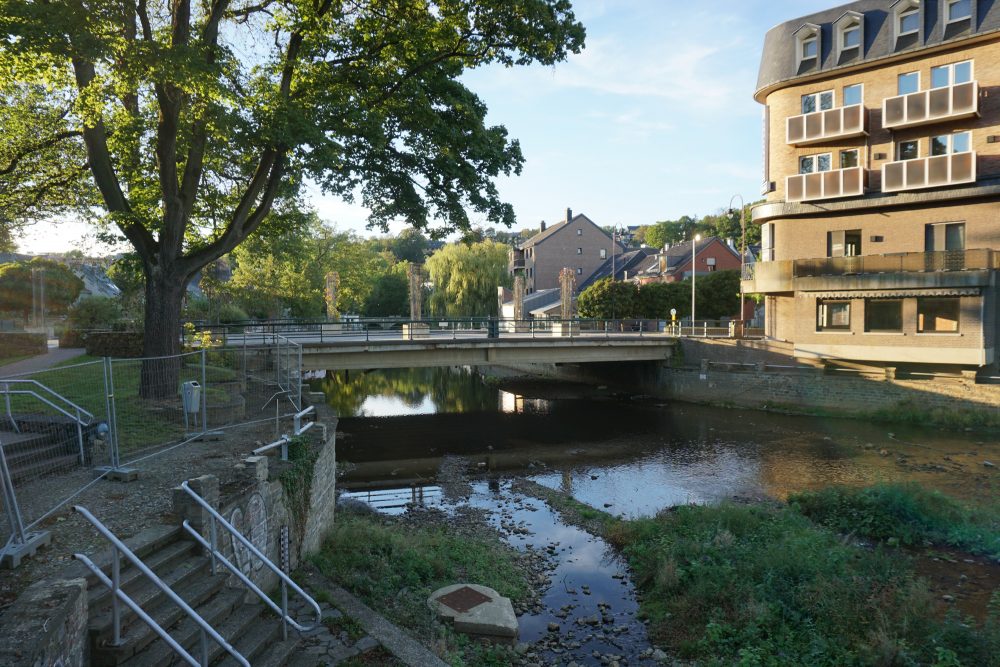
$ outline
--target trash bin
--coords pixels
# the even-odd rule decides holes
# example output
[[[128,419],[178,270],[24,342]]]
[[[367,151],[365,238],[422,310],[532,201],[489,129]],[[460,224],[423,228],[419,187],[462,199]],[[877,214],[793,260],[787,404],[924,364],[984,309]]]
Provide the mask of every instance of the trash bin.
[[[186,429],[190,427],[188,422],[189,418],[189,414],[195,415],[194,421],[197,422],[197,416],[201,411],[201,385],[196,381],[187,381],[182,384],[181,391],[183,409]]]

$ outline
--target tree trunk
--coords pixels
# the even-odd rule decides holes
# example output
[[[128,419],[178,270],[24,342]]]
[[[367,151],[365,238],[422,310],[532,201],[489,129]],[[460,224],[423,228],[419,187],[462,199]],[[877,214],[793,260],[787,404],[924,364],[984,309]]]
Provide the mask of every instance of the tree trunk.
[[[147,271],[146,282],[146,297],[144,331],[144,359],[141,370],[140,397],[148,399],[169,399],[179,395],[179,380],[180,360],[177,356],[181,351],[181,309],[186,283],[180,276],[166,275],[161,271],[155,271],[151,276]]]

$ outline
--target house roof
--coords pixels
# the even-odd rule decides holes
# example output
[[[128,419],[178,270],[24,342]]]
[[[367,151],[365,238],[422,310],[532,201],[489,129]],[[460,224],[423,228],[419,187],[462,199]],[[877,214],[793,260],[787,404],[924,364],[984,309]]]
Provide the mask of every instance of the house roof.
[[[679,267],[690,261],[692,250],[692,241],[686,241],[672,246],[665,250],[650,256],[640,265],[640,273],[648,275],[658,275],[662,273],[669,274],[674,272]],[[711,246],[717,243],[727,251],[732,253],[734,257],[739,258],[739,252],[734,250],[719,237],[712,236],[698,241],[694,254],[699,255]],[[665,271],[660,271],[660,258],[665,258]]]
[[[911,39],[903,38],[897,40],[895,35],[893,2],[886,0],[859,0],[781,23],[770,30],[765,37],[755,97],[762,102],[766,89],[791,80],[821,75],[901,54],[906,54],[930,47],[959,41],[1000,30],[1000,5],[992,2],[978,2],[973,4],[975,10],[969,29],[959,24],[946,25],[940,3],[927,1],[921,3],[922,31]],[[835,23],[849,12],[856,12],[864,16],[863,42],[860,56],[838,63]],[[819,25],[821,49],[818,66],[800,72],[797,67],[795,34],[806,24]]]
[[[559,223],[549,226],[543,231],[531,237],[519,245],[519,249],[523,249],[534,246],[554,235],[567,226],[581,219],[587,222],[607,237],[607,233],[585,215],[578,214],[569,220],[565,220]],[[608,237],[609,241],[612,239]]]
[[[647,247],[619,254],[612,258],[609,258],[577,287],[577,291],[582,291],[598,281],[610,276],[613,268],[615,272],[615,280],[622,280],[626,272],[635,275],[649,256],[656,253],[656,249]]]

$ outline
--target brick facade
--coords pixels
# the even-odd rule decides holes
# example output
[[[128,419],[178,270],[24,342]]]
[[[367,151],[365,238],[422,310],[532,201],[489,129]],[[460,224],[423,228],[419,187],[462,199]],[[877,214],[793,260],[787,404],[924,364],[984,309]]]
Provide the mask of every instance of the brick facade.
[[[612,252],[623,252],[622,246],[586,216],[581,214],[574,216],[568,210],[566,220],[544,230],[513,251],[514,259],[523,260],[526,292],[530,293],[559,287],[559,273],[564,268],[569,268],[575,272],[578,286],[612,256]]]

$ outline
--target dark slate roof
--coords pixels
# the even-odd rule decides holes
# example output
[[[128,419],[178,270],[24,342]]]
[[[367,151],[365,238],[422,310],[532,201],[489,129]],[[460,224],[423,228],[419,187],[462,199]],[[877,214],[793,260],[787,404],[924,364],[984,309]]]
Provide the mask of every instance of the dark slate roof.
[[[690,260],[692,251],[690,240],[672,246],[668,249],[651,256],[640,267],[641,273],[659,275],[659,258],[666,257],[666,269],[664,273],[670,274],[679,266]],[[739,251],[735,251],[721,238],[713,236],[700,240],[695,249],[696,255],[700,255],[703,251],[716,242],[739,258]]]
[[[522,249],[534,246],[550,237],[571,223],[575,222],[581,218],[591,224],[599,231],[607,237],[607,233],[586,216],[582,214],[578,214],[570,220],[565,220],[559,223],[549,226],[543,231],[531,237],[522,243],[518,248]]]
[[[626,272],[632,275],[636,274],[646,258],[656,253],[656,249],[647,247],[618,254],[615,258],[609,258],[577,287],[577,291],[581,292],[596,282],[610,276],[613,268],[615,272],[615,280],[623,280]]]
[[[561,300],[561,288],[551,288],[539,291],[524,295],[524,309],[525,313],[529,313],[535,310],[553,305],[557,303]]]
[[[943,3],[933,0],[922,0],[921,5],[922,30],[913,42],[894,44],[893,0],[859,0],[782,23],[769,30],[765,38],[757,85],[756,99],[763,101],[764,90],[785,81],[813,76],[881,59],[1000,30],[1000,4],[990,0],[975,0],[971,29],[956,24],[945,29]],[[864,39],[861,56],[842,63],[836,63],[835,32],[834,23],[848,12],[856,12],[864,15]],[[819,66],[800,72],[796,71],[796,43],[794,35],[805,24],[820,25],[821,49]]]

